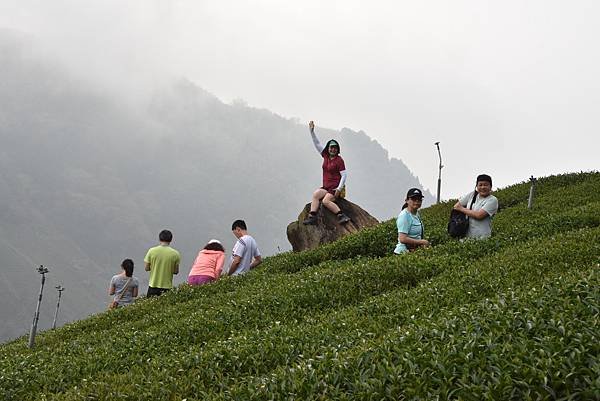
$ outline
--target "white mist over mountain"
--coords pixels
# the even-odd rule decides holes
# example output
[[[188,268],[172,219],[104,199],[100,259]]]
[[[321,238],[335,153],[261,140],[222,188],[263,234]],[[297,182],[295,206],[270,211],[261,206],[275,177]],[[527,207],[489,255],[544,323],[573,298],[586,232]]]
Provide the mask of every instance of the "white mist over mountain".
[[[600,3],[592,1],[464,1],[442,2],[375,1],[366,3],[355,0],[326,2],[308,0],[295,4],[266,0],[250,2],[142,1],[96,0],[83,3],[72,0],[43,1],[17,0],[0,2],[0,26],[24,32],[43,42],[44,51],[65,61],[78,76],[90,78],[100,86],[122,92],[124,96],[144,96],[174,77],[186,77],[227,102],[240,97],[253,106],[267,108],[282,115],[299,117],[300,121],[316,120],[321,126],[364,130],[410,166],[428,188],[435,192],[438,162],[434,142],[440,141],[444,161],[442,198],[451,198],[469,190],[477,173],[486,172],[495,178],[495,186],[503,186],[536,175],[597,168],[600,86],[600,52],[595,42],[599,34]]]
[[[321,157],[315,151],[306,125],[263,109],[249,107],[240,102],[228,105],[190,81],[180,78],[144,97],[142,91],[130,96],[125,85],[120,91],[76,77],[48,55],[40,56],[35,41],[26,36],[1,31],[0,96],[0,173],[0,291],[4,295],[0,310],[0,340],[26,332],[35,303],[39,277],[34,268],[42,264],[50,269],[48,289],[60,284],[67,288],[59,322],[73,320],[104,309],[108,279],[119,270],[122,259],[132,258],[144,293],[148,275],[142,268],[146,250],[157,243],[157,233],[166,227],[174,232],[174,245],[182,254],[181,271],[173,283],[182,283],[198,250],[211,238],[220,238],[229,254],[235,242],[230,223],[239,218],[245,219],[264,256],[290,249],[286,236],[286,225],[295,219],[321,181]],[[401,160],[389,158],[388,152],[364,132],[330,130],[317,126],[320,139],[337,138],[342,144],[342,152],[351,172],[347,197],[381,220],[398,214],[407,188],[422,185]],[[40,329],[48,329],[51,304],[44,302]],[[426,192],[427,204],[433,197]]]

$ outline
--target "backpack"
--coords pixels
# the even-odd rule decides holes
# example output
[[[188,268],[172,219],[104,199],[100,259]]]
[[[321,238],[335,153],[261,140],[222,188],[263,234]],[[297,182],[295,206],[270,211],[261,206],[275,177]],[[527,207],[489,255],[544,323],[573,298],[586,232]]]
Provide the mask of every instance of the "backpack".
[[[461,238],[465,236],[468,230],[469,222],[468,216],[466,216],[463,212],[453,209],[452,209],[447,229],[449,235],[454,238]],[[473,197],[471,203],[469,207],[471,210],[477,196],[477,191],[474,191]]]

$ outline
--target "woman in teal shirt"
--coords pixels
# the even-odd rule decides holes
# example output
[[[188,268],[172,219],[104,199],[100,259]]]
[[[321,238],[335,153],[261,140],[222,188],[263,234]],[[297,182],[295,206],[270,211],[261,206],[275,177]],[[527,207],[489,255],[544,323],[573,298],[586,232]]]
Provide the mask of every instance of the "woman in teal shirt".
[[[406,201],[397,219],[398,237],[398,242],[394,251],[395,254],[401,254],[409,251],[413,251],[419,247],[427,247],[430,243],[423,238],[424,228],[418,210],[421,206],[423,197],[421,189],[416,188],[412,188],[407,192]]]

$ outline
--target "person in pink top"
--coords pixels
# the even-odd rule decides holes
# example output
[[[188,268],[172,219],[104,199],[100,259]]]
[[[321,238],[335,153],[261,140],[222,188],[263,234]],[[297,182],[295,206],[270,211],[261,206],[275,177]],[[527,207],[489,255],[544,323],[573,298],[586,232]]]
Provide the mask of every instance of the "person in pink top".
[[[188,284],[193,285],[200,285],[212,282],[217,280],[221,274],[224,263],[225,257],[224,249],[220,241],[212,238],[207,244],[198,254],[191,268],[188,278]]]

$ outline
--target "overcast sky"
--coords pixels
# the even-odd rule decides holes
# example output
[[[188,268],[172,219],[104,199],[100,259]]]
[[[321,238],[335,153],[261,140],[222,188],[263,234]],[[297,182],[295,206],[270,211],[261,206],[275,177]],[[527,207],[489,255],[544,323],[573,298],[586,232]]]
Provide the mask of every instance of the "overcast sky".
[[[302,121],[315,120],[319,127],[361,129],[388,149],[391,156],[402,159],[428,189],[435,193],[438,161],[434,141],[440,141],[444,160],[442,198],[456,197],[472,188],[475,175],[484,171],[495,178],[494,186],[505,186],[535,175],[598,169],[600,106],[600,1],[503,0],[499,1],[353,1],[304,0],[295,2],[270,0],[251,1],[123,0],[0,0],[0,26],[32,35],[49,58],[62,60],[72,72],[113,89],[143,96],[173,78],[186,77],[226,102],[240,97],[254,107],[267,108],[286,117],[297,117]],[[351,175],[352,161],[346,160]]]

